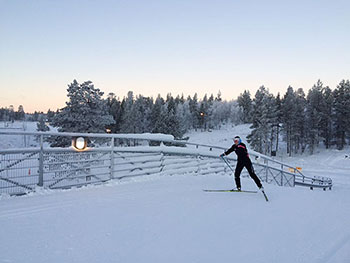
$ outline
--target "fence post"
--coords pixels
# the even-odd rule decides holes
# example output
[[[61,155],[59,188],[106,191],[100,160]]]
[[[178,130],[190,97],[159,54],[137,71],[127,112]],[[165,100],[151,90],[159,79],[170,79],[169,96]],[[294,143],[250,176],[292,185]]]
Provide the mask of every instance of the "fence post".
[[[281,173],[281,186],[283,186],[283,173]]]
[[[198,153],[196,157],[197,161],[198,168],[197,171],[197,175],[200,175],[201,170],[200,166],[201,164],[200,160],[200,156]]]
[[[110,162],[110,179],[114,179],[114,137],[112,137],[111,142],[111,147]]]
[[[161,158],[160,168],[160,172],[162,172],[165,166],[164,163],[164,156],[163,152],[160,152]]]
[[[38,186],[42,187],[43,185],[43,160],[44,162],[43,153],[43,136],[41,133],[40,138],[40,144],[39,161],[39,177]]]

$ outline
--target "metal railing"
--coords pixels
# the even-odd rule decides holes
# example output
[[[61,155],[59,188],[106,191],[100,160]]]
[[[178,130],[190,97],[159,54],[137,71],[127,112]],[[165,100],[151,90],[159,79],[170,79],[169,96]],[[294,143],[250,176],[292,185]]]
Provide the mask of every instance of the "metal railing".
[[[16,135],[37,136],[39,147],[29,148],[0,150],[0,194],[21,194],[34,191],[38,186],[53,189],[100,183],[115,179],[155,174],[221,174],[230,172],[218,157],[226,148],[175,140],[171,135],[147,134],[96,134],[74,133],[30,132],[6,132],[0,131],[0,135]],[[323,177],[309,177],[304,175],[296,168],[259,154],[251,153],[252,160],[258,176],[263,181],[281,186],[306,186],[312,188],[332,189],[332,179]],[[92,139],[105,138],[104,142],[97,147],[89,148],[85,151],[78,152],[71,147],[67,148],[56,148],[44,147],[44,141],[50,136],[60,136],[75,138],[80,136]],[[233,154],[226,158],[233,164],[237,161]],[[288,168],[296,172],[288,172]],[[246,172],[241,176],[248,176]]]

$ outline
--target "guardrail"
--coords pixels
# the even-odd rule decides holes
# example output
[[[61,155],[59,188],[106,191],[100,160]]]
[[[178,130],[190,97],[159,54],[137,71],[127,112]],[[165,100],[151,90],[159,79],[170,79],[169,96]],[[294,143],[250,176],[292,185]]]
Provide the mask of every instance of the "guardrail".
[[[33,191],[39,186],[52,189],[67,188],[95,183],[100,183],[115,179],[154,174],[181,174],[185,173],[194,174],[223,174],[230,172],[217,156],[226,148],[175,140],[171,135],[149,134],[96,134],[74,133],[30,132],[4,132],[0,131],[0,135],[18,135],[37,136],[39,140],[39,147],[29,148],[0,150],[0,194],[21,194]],[[257,174],[263,182],[292,187],[296,186],[306,186],[312,188],[331,189],[333,181],[329,178],[304,176],[300,171],[293,167],[256,153],[251,153],[253,163]],[[98,147],[89,148],[84,151],[77,151],[72,148],[56,148],[44,147],[45,138],[52,136],[63,136],[71,138],[75,138],[79,136],[88,137],[92,140],[98,138],[108,139]],[[234,154],[227,157],[230,162],[235,162]],[[294,169],[295,173],[284,170],[287,168]],[[246,172],[241,176],[248,176]]]

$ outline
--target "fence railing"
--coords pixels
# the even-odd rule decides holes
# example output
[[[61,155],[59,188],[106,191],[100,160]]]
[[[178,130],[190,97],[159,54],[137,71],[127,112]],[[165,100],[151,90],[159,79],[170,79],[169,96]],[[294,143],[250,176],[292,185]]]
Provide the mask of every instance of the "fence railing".
[[[0,194],[21,194],[33,191],[39,186],[52,189],[67,188],[95,183],[100,183],[115,179],[147,175],[159,173],[160,174],[222,174],[230,172],[225,165],[218,157],[225,149],[221,147],[175,140],[171,135],[149,134],[96,134],[74,133],[30,132],[6,132],[0,131],[0,135],[14,135],[37,136],[38,147],[0,150]],[[332,189],[332,179],[323,177],[308,177],[296,168],[262,155],[253,153],[251,155],[257,175],[263,181],[281,186],[306,186],[312,188]],[[64,148],[57,148],[43,147],[46,139],[52,136],[63,136],[71,139],[81,136],[92,140],[102,138],[106,139],[96,147],[91,147],[83,151],[76,151],[72,147]],[[236,160],[233,154],[227,158],[233,165]],[[241,176],[248,176],[244,172]]]

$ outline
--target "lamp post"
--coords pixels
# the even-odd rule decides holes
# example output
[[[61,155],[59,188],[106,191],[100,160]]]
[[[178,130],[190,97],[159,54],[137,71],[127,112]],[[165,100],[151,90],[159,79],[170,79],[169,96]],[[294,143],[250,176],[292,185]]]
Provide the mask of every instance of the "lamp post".
[[[204,116],[205,116],[204,112],[200,112],[201,120],[201,129],[203,132],[204,120]]]

